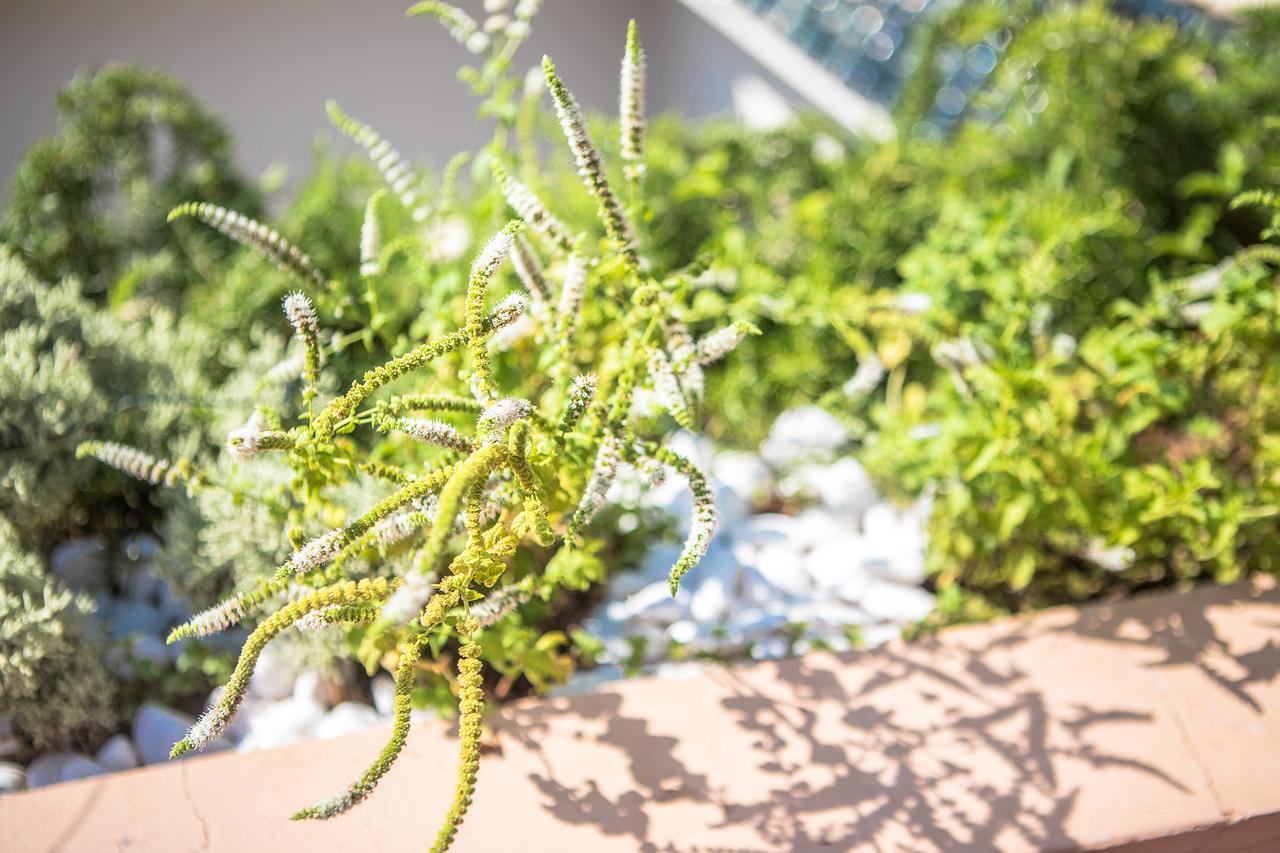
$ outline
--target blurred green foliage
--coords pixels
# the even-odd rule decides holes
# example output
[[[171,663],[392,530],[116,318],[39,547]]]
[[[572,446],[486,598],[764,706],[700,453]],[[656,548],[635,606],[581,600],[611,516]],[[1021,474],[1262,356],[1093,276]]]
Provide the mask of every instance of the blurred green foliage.
[[[225,245],[200,234],[176,246],[163,215],[182,200],[198,196],[253,212],[261,205],[257,190],[240,177],[232,162],[232,140],[223,126],[181,85],[162,72],[119,63],[76,77],[57,97],[60,131],[34,144],[10,180],[9,206],[0,224],[0,240],[11,245],[40,279],[55,282],[74,275],[91,298],[121,304],[136,295],[177,301],[197,270],[228,255]]]
[[[699,332],[739,319],[764,329],[711,371],[703,417],[724,443],[754,446],[779,410],[816,399],[845,418],[861,442],[861,459],[893,496],[935,495],[929,559],[947,621],[1162,583],[1276,570],[1277,362],[1274,250],[1247,248],[1269,237],[1267,215],[1229,201],[1246,188],[1280,186],[1274,115],[1280,112],[1280,11],[1246,11],[1224,37],[1114,16],[1099,3],[1018,5],[979,1],[932,21],[924,57],[896,112],[899,139],[877,145],[851,138],[814,116],[768,132],[666,119],[653,123],[648,141],[641,246],[657,273],[668,274],[708,252],[717,263],[691,283],[689,322]],[[110,436],[213,464],[232,489],[163,498],[161,569],[200,605],[266,576],[289,549],[282,516],[244,494],[280,494],[289,483],[215,459],[223,436],[261,403],[276,406],[299,388],[263,379],[290,352],[274,308],[295,282],[260,258],[191,223],[165,224],[167,208],[196,197],[255,213],[260,193],[233,172],[227,134],[174,84],[154,73],[118,66],[76,81],[61,100],[63,134],[35,146],[16,178],[1,232],[14,251],[1,258],[4,364],[0,374],[3,511],[28,547],[42,547],[88,521],[151,504],[122,478],[70,461],[78,440]],[[384,244],[378,276],[360,276],[359,229],[380,176],[370,163],[318,146],[315,168],[274,224],[330,275],[332,291],[318,304],[330,376],[351,376],[441,332],[462,305],[466,261],[506,216],[484,151],[420,182],[433,214],[420,228],[394,198],[377,208],[385,233],[411,236]],[[520,176],[594,241],[602,235],[567,155],[541,155],[535,140],[551,121],[533,97],[506,87],[489,105],[520,152]],[[572,602],[532,602],[518,619],[485,636],[484,656],[505,676],[543,684],[563,675],[578,643],[541,630]],[[961,121],[939,139],[925,126],[940,85],[934,71],[946,46],[974,44],[999,31],[1009,47]],[[500,383],[515,383],[543,367],[532,347],[517,342],[496,364]],[[618,344],[604,318],[587,313],[579,344],[591,352]],[[886,367],[885,379],[871,390],[848,395],[844,382],[873,357]],[[436,672],[422,689],[439,706],[451,700],[445,675]],[[453,382],[460,362],[445,357],[428,377]],[[374,446],[371,458],[405,458],[404,442]],[[168,305],[200,319],[197,329],[154,309]],[[573,570],[593,579],[604,569],[588,560]],[[365,497],[342,495],[337,514]],[[504,270],[496,289],[516,284]]]
[[[41,559],[23,547],[9,522],[0,516],[0,708],[25,744],[36,749],[91,745],[113,729],[116,719],[114,703],[116,688],[96,650],[101,638],[95,636],[88,618],[95,608],[91,598],[70,592],[46,575]]]
[[[926,54],[898,113],[902,136],[885,144],[860,143],[810,120],[767,133],[749,133],[728,124],[706,128],[667,122],[656,129],[648,181],[674,202],[659,249],[675,264],[707,250],[724,259],[699,303],[705,313],[755,318],[766,334],[746,342],[709,399],[711,431],[734,442],[755,443],[780,408],[821,397],[852,375],[858,356],[877,351],[928,371],[897,331],[907,320],[893,309],[894,296],[906,291],[903,263],[918,245],[948,241],[960,257],[938,261],[942,274],[968,277],[971,291],[997,288],[981,265],[962,270],[999,239],[1048,256],[1064,280],[1044,283],[1070,311],[1058,315],[1064,331],[1076,333],[1105,318],[1105,308],[1116,298],[1143,299],[1152,272],[1185,272],[1257,239],[1258,217],[1226,208],[1225,199],[1242,188],[1275,184],[1280,158],[1263,118],[1280,110],[1275,81],[1280,73],[1280,13],[1265,8],[1243,14],[1236,28],[1219,40],[1157,22],[1125,20],[1094,4],[1048,4],[1009,19],[1007,3],[966,4],[931,24],[941,32],[934,49],[976,41],[1003,22],[1010,39],[1005,56],[973,101],[998,118],[961,120],[942,140],[912,132],[937,93],[931,69],[938,58]],[[998,232],[971,246],[951,231],[967,221],[990,221]],[[1020,308],[992,298],[993,312]]]

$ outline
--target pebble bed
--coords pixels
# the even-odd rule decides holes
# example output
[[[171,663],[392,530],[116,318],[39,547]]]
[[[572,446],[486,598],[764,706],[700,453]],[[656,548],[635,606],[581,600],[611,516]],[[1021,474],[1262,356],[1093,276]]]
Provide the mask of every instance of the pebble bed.
[[[720,514],[718,530],[706,557],[672,599],[666,576],[688,528],[689,498],[683,481],[673,476],[655,490],[630,471],[620,476],[611,497],[624,508],[619,524],[634,527],[640,517],[666,516],[676,538],[653,545],[634,568],[609,579],[602,602],[582,625],[604,643],[601,666],[578,673],[559,693],[578,692],[636,670],[674,678],[700,658],[780,658],[818,647],[838,650],[884,643],[931,612],[935,599],[923,587],[928,502],[898,509],[882,499],[857,461],[844,454],[849,437],[838,421],[814,406],[781,414],[758,452],[718,451],[711,443],[688,434],[676,435],[671,444],[710,472]],[[297,669],[267,646],[243,706],[227,735],[205,750],[256,750],[355,733],[388,720],[392,709],[393,685],[385,673],[373,679],[371,705],[346,700],[332,705],[319,673]],[[17,748],[0,717],[0,794],[167,761],[170,746],[184,735],[194,718],[158,704],[143,704],[126,734],[113,735],[95,754],[44,752],[27,767],[2,759]],[[98,617],[113,645],[107,664],[122,678],[141,662],[160,667],[172,666],[178,650],[163,643],[168,630],[186,619],[191,608],[148,570],[155,542],[141,535],[125,544],[133,568],[122,596],[99,595]],[[103,543],[89,539],[61,545],[51,557],[51,572],[70,587],[91,591],[104,585],[109,558]],[[233,633],[222,640],[237,648],[244,635]],[[757,511],[781,505],[795,514]]]

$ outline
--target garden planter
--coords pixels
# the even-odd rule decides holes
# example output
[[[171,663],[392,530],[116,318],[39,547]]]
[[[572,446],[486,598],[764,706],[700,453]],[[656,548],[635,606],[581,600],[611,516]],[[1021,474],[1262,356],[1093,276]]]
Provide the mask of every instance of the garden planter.
[[[1280,797],[1270,782],[1280,746],[1280,647],[1275,638],[1280,591],[1260,581],[1079,609],[1059,608],[1025,619],[948,630],[926,642],[889,644],[873,651],[706,669],[679,680],[635,679],[596,693],[515,702],[491,717],[473,810],[458,838],[462,849],[591,850],[684,849],[988,849],[1265,850],[1280,842]],[[345,817],[319,824],[290,823],[286,816],[359,766],[386,735],[383,731],[245,755],[217,755],[46,788],[0,799],[0,822],[12,851],[80,850],[419,849],[449,800],[454,745],[443,722],[417,725],[404,755],[375,797]]]

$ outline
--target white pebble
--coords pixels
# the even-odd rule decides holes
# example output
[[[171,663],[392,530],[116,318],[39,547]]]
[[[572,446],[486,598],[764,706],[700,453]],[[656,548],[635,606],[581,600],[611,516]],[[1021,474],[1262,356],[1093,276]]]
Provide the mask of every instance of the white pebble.
[[[685,614],[685,607],[671,596],[667,581],[659,581],[644,588],[623,601],[610,603],[606,608],[606,615],[611,619],[623,622],[631,620],[667,624],[680,618]]]
[[[389,674],[383,672],[374,677],[371,684],[371,690],[374,707],[380,715],[389,716],[394,715],[395,681]]]
[[[106,741],[94,756],[94,760],[109,770],[118,771],[134,768],[139,765],[139,758],[129,738],[122,734],[117,734]]]
[[[15,762],[0,762],[0,794],[17,792],[26,788],[26,772],[22,766]]]
[[[249,694],[255,697],[269,702],[283,699],[292,695],[297,671],[271,646],[267,646],[260,656],[249,685]]]
[[[247,752],[284,746],[311,738],[325,713],[324,708],[314,702],[290,698],[262,705],[249,719],[247,734],[237,747],[238,751]]]
[[[61,782],[63,769],[68,762],[77,757],[76,753],[59,751],[42,753],[26,769],[26,786],[33,789]]]
[[[323,679],[319,673],[312,670],[299,673],[293,687],[292,698],[322,706],[327,706],[327,691]]]
[[[329,711],[315,727],[315,737],[322,740],[356,733],[379,725],[382,721],[376,709],[372,706],[354,702],[342,702]]]
[[[734,451],[726,451],[716,455],[712,471],[714,477],[747,501],[760,502],[768,498],[773,489],[774,479],[771,471],[758,454]]]
[[[111,771],[107,768],[86,756],[76,755],[69,760],[62,766],[61,781],[68,782],[105,774]]]
[[[105,584],[109,560],[107,547],[101,537],[91,537],[63,543],[55,548],[50,556],[49,569],[51,574],[70,588],[77,590],[91,589]]]
[[[738,554],[745,564],[753,567],[766,582],[780,593],[791,596],[807,596],[812,587],[811,581],[803,566],[803,554],[791,541],[770,542],[757,550],[749,549]]]
[[[862,608],[877,619],[902,625],[918,622],[930,614],[934,608],[934,596],[927,591],[917,586],[899,584],[874,578],[868,586],[859,603]]]
[[[777,417],[760,449],[763,459],[776,469],[785,469],[805,461],[818,461],[831,459],[835,451],[848,442],[849,434],[845,427],[831,414],[816,406],[805,406],[785,411]]]

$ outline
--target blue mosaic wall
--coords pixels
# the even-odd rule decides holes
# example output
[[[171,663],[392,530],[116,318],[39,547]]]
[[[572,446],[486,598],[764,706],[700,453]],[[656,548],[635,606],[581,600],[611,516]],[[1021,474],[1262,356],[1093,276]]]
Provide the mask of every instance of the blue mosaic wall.
[[[738,0],[743,5],[759,15],[855,91],[877,103],[891,108],[919,61],[920,21],[954,8],[964,0]],[[969,111],[970,98],[997,66],[1008,43],[1008,33],[993,32],[977,44],[942,46],[937,55],[940,88],[932,112],[922,124],[924,132],[942,133],[964,114],[981,119],[994,118]],[[1111,5],[1123,15],[1172,20],[1180,26],[1221,28],[1221,24],[1186,6],[1164,0],[1118,0]]]

